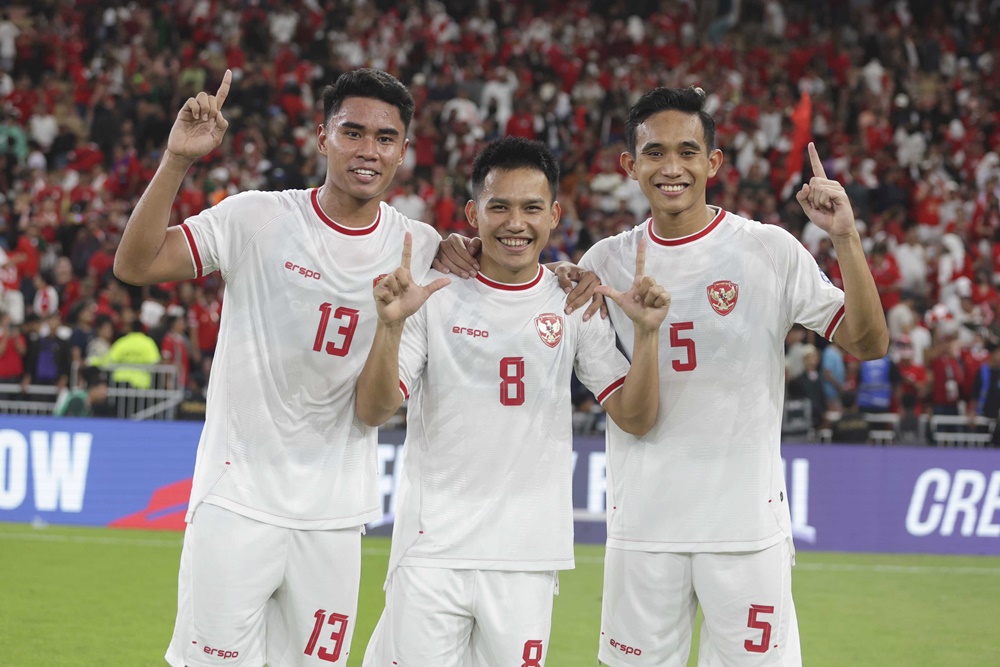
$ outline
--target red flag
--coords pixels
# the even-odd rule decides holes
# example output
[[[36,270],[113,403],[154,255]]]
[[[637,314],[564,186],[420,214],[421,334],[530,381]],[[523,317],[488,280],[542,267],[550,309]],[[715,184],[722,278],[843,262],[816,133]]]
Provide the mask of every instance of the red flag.
[[[793,128],[792,145],[787,160],[785,186],[782,195],[782,199],[786,199],[791,196],[790,190],[795,187],[802,178],[802,172],[806,148],[811,138],[811,121],[812,111],[810,94],[803,90],[798,104],[792,114]]]

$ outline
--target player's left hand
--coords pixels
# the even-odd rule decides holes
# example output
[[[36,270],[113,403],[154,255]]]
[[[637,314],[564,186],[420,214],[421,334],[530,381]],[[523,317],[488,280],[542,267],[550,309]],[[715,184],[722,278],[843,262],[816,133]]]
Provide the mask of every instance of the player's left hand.
[[[385,325],[400,325],[423,305],[431,295],[451,282],[449,278],[439,278],[426,285],[418,285],[413,281],[410,271],[412,252],[412,236],[408,231],[405,235],[400,266],[394,272],[383,277],[375,286],[373,291],[379,320]]]
[[[668,313],[671,300],[671,295],[665,288],[657,284],[651,276],[645,275],[644,266],[645,262],[646,240],[641,238],[637,249],[635,277],[631,286],[625,293],[619,292],[606,285],[597,286],[595,290],[614,301],[633,322],[637,329],[652,331],[658,330]]]
[[[583,320],[587,322],[599,310],[602,318],[607,319],[607,308],[602,294],[596,292],[595,288],[601,284],[599,277],[593,271],[587,270],[569,262],[563,261],[546,265],[558,278],[560,287],[568,294],[565,310],[566,315],[590,302],[589,306],[583,316]]]
[[[808,183],[803,185],[796,197],[809,219],[832,237],[847,237],[857,233],[854,214],[846,191],[838,181],[828,179],[813,142],[809,142],[808,149],[813,176]]]

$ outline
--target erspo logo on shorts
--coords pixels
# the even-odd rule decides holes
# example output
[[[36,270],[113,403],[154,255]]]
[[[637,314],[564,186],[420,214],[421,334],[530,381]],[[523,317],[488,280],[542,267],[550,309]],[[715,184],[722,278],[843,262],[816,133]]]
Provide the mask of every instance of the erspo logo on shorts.
[[[217,656],[223,659],[237,658],[240,652],[221,649],[217,649],[207,646],[202,649],[204,653]]]
[[[610,643],[611,647],[618,650],[626,655],[634,655],[639,656],[643,653],[641,649],[623,644],[611,638]]]

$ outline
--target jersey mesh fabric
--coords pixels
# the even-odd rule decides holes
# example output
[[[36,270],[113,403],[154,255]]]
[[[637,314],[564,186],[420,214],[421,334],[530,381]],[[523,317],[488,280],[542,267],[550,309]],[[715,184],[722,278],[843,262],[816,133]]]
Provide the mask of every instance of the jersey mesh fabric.
[[[844,293],[830,283],[806,249],[782,228],[755,222],[720,210],[707,228],[687,238],[666,240],[655,236],[650,219],[631,230],[594,244],[580,264],[595,271],[604,283],[622,291],[631,283],[638,240],[647,238],[646,272],[672,294],[671,308],[660,333],[660,406],[658,422],[644,437],[633,437],[608,423],[608,546],[624,549],[683,552],[760,550],[792,536],[780,454],[780,425],[784,393],[784,336],[796,321],[831,339],[844,314]],[[627,354],[631,355],[633,326],[618,307],[610,303],[611,319]]]
[[[356,526],[381,516],[376,463],[377,430],[364,425],[354,416],[354,387],[373,340],[376,315],[372,293],[374,280],[399,266],[405,231],[413,233],[413,274],[420,281],[436,250],[440,235],[426,224],[409,220],[384,203],[374,223],[363,229],[343,228],[324,214],[318,203],[318,190],[251,192],[234,195],[181,225],[199,276],[218,269],[227,283],[219,339],[210,382],[206,422],[199,445],[188,519],[202,500],[263,522],[293,528],[326,529]]]

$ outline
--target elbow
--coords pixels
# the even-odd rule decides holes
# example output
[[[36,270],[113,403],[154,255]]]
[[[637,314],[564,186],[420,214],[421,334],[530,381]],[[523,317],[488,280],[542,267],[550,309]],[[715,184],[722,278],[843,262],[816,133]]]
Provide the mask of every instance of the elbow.
[[[120,254],[116,254],[113,266],[113,275],[119,280],[128,284],[139,286],[143,286],[144,284],[139,273],[131,269],[126,262],[122,260]]]
[[[637,437],[645,436],[652,428],[655,424],[657,419],[657,411],[647,412],[649,411],[634,415],[622,420],[623,421],[617,425],[625,432]]]
[[[862,361],[868,361],[883,358],[888,353],[889,345],[889,336],[886,329],[882,327],[882,331],[873,332],[845,350]]]
[[[355,414],[357,418],[367,426],[372,427],[378,427],[387,422],[394,412],[388,412],[385,410],[380,410],[372,406],[363,405],[359,403],[356,405]]]

